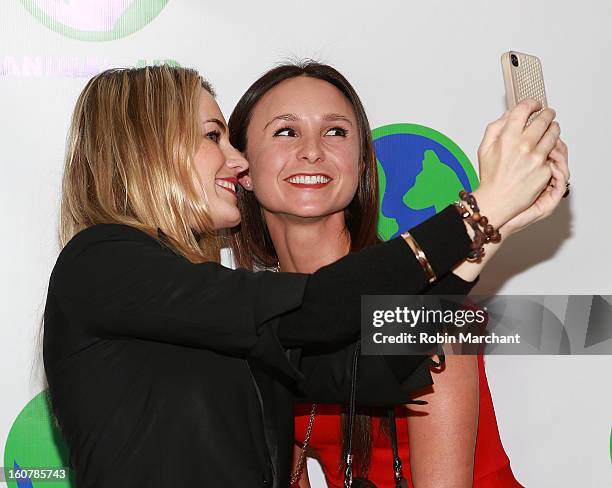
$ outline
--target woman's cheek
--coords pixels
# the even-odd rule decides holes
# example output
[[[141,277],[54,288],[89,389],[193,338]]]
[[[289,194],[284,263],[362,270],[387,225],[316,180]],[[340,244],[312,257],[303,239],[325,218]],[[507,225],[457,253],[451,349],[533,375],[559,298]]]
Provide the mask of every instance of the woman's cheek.
[[[253,191],[257,201],[264,208],[269,209],[269,199],[267,193],[264,189],[263,186],[259,185],[257,181],[253,179],[253,183],[254,189]]]
[[[252,178],[255,197],[261,206],[265,209],[271,211],[277,211],[282,210],[282,198],[276,186],[266,179]]]
[[[261,151],[250,163],[250,174],[253,185],[253,188],[256,198],[262,207],[271,210],[282,209],[282,195],[277,180],[282,168],[282,164],[278,163],[278,155],[273,151]]]
[[[347,182],[346,188],[343,189],[342,196],[342,201],[341,205],[345,208],[350,204],[354,197],[357,192],[358,184],[358,178],[354,178],[349,182],[351,183]]]
[[[346,205],[348,205],[352,200],[357,191],[359,183],[359,164],[354,161],[358,161],[358,154],[353,154],[353,152],[348,152],[340,161],[350,161],[350,163],[339,165],[339,169],[342,173],[342,183],[343,187],[341,192],[343,199],[347,201]]]

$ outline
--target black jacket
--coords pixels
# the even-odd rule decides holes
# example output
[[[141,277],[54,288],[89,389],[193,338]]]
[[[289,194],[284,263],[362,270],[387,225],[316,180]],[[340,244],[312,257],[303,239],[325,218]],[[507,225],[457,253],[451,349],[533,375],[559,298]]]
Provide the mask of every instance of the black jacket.
[[[360,324],[360,295],[365,294],[413,294],[427,290],[426,277],[411,251],[401,238],[354,253],[311,275],[230,270],[216,263],[193,264],[145,233],[123,224],[95,225],[77,234],[62,250],[50,278],[44,325],[44,361],[53,407],[68,446],[78,488],[196,486],[201,487],[288,486],[293,432],[292,402],[296,396],[314,401],[345,402],[349,395],[352,352]],[[363,405],[407,403],[413,390],[432,383],[429,358],[421,356],[391,357],[362,357],[357,400]],[[468,253],[470,242],[458,213],[450,207],[411,231],[428,257],[437,275],[442,276]],[[467,293],[472,286],[449,273],[438,285],[442,293]]]

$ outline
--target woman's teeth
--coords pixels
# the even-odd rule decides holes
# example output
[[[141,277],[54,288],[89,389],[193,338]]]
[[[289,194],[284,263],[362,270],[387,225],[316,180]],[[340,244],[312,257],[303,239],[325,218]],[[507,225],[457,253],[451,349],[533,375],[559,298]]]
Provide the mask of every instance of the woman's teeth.
[[[228,181],[224,180],[216,180],[216,184],[224,188],[226,188],[236,192],[236,188],[234,184]]]
[[[286,180],[291,183],[304,184],[320,184],[329,182],[332,179],[322,175],[302,175],[298,176],[294,176]]]

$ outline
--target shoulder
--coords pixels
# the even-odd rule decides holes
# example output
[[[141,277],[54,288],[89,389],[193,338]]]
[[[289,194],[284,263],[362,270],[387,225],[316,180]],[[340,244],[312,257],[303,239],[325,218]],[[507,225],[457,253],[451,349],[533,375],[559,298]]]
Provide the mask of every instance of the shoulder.
[[[151,235],[137,228],[122,224],[97,224],[80,231],[64,246],[58,257],[52,273],[52,278],[76,273],[93,279],[97,271],[105,270],[109,271],[113,268],[123,268],[143,260],[150,261],[169,254],[176,256]]]
[[[73,236],[71,240],[66,244],[60,253],[58,261],[66,257],[79,255],[84,251],[88,249],[95,249],[101,252],[115,252],[124,248],[143,247],[157,248],[161,250],[163,246],[158,240],[146,232],[137,228],[123,224],[97,224],[82,230]]]
[[[125,224],[97,224],[82,230],[73,236],[71,240],[64,246],[62,252],[85,247],[91,243],[100,242],[111,242],[134,241],[158,243],[156,239],[144,231]]]

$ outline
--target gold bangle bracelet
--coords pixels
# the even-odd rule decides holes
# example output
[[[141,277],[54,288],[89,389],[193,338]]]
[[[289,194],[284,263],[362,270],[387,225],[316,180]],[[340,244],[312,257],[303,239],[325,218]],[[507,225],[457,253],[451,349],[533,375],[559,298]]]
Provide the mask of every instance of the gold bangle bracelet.
[[[425,273],[430,284],[434,282],[437,278],[425,254],[416,241],[409,232],[401,233],[401,236],[412,250],[419,263],[423,269]]]

